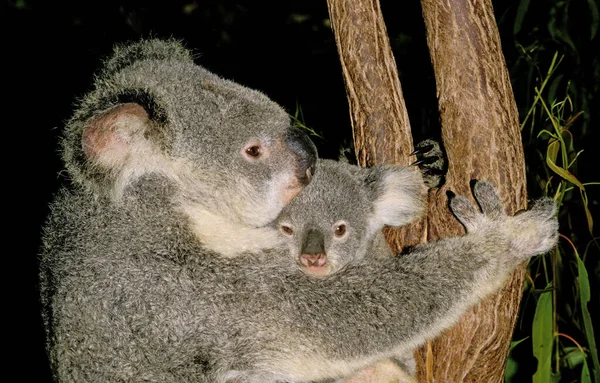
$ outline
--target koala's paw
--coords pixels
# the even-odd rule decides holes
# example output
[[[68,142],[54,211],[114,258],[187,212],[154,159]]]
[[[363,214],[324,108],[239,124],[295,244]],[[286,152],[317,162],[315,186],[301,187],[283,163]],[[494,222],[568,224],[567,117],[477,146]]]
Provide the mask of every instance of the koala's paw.
[[[557,207],[555,201],[549,197],[545,197],[535,201],[529,210],[523,211],[510,218],[512,224],[507,227],[511,238],[513,247],[519,252],[527,256],[531,256],[550,251],[556,244],[558,240],[558,220],[556,214]]]
[[[417,160],[410,165],[418,166],[422,173],[424,181],[428,188],[433,188],[438,187],[442,184],[446,169],[446,161],[440,146],[438,142],[434,140],[429,139],[420,142],[415,145],[415,149],[410,155],[416,155]]]
[[[452,211],[459,220],[465,227],[468,233],[485,232],[502,235],[508,242],[515,255],[524,259],[551,250],[556,244],[558,237],[558,221],[556,215],[556,203],[550,198],[543,198],[534,202],[530,209],[519,213],[512,217],[506,215],[500,199],[495,189],[489,182],[479,181],[475,185],[473,194],[482,211],[479,211],[465,196],[457,196],[452,199],[450,205]]]
[[[481,209],[481,213],[465,196],[456,196],[451,199],[450,204],[451,210],[457,218],[464,226],[468,233],[475,232],[489,226],[492,221],[500,219],[506,215],[502,206],[501,201],[494,187],[489,182],[481,181],[476,183],[473,191],[475,198]]]

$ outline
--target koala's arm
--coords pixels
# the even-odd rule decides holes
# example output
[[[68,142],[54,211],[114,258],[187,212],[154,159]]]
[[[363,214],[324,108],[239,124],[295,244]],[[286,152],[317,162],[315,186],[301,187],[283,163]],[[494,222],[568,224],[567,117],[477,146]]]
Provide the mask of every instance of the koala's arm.
[[[551,250],[557,239],[557,225],[554,202],[549,199],[538,201],[531,210],[513,217],[504,216],[499,199],[490,184],[479,183],[474,192],[484,213],[479,213],[466,198],[458,197],[452,201],[453,211],[468,230],[462,237],[444,239],[418,246],[404,256],[373,262],[368,260],[340,272],[327,279],[308,278],[298,273],[291,274],[281,270],[276,273],[267,263],[255,268],[243,278],[252,286],[260,278],[249,301],[245,301],[245,308],[256,306],[248,317],[236,319],[257,323],[258,327],[249,328],[245,340],[262,350],[261,365],[289,381],[308,381],[347,375],[373,362],[413,348],[455,323],[468,308],[502,286],[507,276],[520,264],[531,256]],[[259,289],[266,284],[270,287],[266,290]],[[244,294],[241,290],[231,294]]]
[[[366,260],[324,279],[306,277],[277,250],[263,255],[225,258],[206,251],[195,239],[186,222],[170,210],[168,198],[151,201],[159,182],[150,195],[114,206],[91,203],[89,197],[63,196],[55,206],[45,234],[42,279],[44,289],[44,319],[49,328],[49,350],[54,373],[60,382],[113,381],[178,381],[223,382],[235,377],[256,374],[258,381],[315,381],[346,376],[377,361],[414,347],[453,324],[467,308],[498,287],[517,265],[531,256],[548,250],[555,244],[557,227],[553,202],[543,201],[527,212],[513,217],[503,215],[498,201],[478,198],[486,214],[480,214],[466,199],[458,198],[453,202],[454,212],[467,228],[467,235],[425,244],[404,255],[376,261]]]
[[[380,230],[375,233],[371,239],[369,245],[366,255],[367,255],[367,258],[378,259],[386,259],[394,255],[394,254],[383,233],[384,232]]]

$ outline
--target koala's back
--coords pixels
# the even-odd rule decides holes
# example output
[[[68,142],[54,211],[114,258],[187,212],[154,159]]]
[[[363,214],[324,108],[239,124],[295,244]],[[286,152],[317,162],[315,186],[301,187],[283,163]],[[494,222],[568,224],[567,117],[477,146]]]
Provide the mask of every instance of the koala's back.
[[[176,377],[168,375],[169,368],[189,359],[199,351],[188,347],[196,347],[198,339],[190,342],[186,329],[195,328],[194,336],[210,331],[210,317],[195,310],[202,296],[192,299],[191,285],[185,271],[186,260],[169,258],[175,254],[202,254],[202,248],[191,249],[195,242],[185,237],[188,235],[161,204],[169,204],[168,200],[152,203],[140,204],[126,196],[120,205],[103,204],[81,190],[69,191],[63,190],[52,205],[52,213],[46,226],[41,263],[41,284],[45,326],[51,330],[48,341],[52,361],[61,360],[54,372],[63,379],[68,376],[74,381],[90,381],[98,378],[100,370],[106,369],[106,381],[131,378],[170,381]],[[171,372],[180,376],[198,373],[183,365]],[[219,338],[208,336],[205,341],[208,347],[215,346],[208,341]],[[82,376],[70,376],[70,370],[78,372]],[[94,371],[92,376],[84,376],[86,371]],[[117,377],[112,375],[116,371],[123,375]],[[76,363],[78,368],[72,368],[71,363]]]

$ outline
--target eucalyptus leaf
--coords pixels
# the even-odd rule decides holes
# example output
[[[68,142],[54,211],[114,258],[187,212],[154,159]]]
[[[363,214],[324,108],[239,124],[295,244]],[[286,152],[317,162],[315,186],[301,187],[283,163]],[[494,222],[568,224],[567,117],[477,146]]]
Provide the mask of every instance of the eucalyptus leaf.
[[[537,370],[533,376],[533,383],[546,383],[553,380],[552,373],[552,354],[554,337],[552,303],[552,291],[541,293],[538,300],[534,316],[532,332],[532,341],[533,353],[538,361]],[[551,287],[550,283],[547,288]]]
[[[584,187],[581,183],[572,173],[565,169],[559,166],[555,163],[558,153],[560,145],[560,141],[551,141],[548,146],[547,153],[546,162],[549,168],[558,175],[562,178],[572,183],[578,187],[578,188],[583,189]]]
[[[581,383],[592,383],[590,372],[586,361],[584,359],[582,368],[581,377]]]
[[[593,371],[597,381],[600,381],[600,365],[598,357],[598,353],[595,341],[594,332],[590,314],[587,306],[591,298],[588,274],[585,265],[581,259],[577,255],[577,263],[578,275],[577,280],[580,297],[581,308],[585,332],[589,347],[593,365]]]
[[[527,13],[530,1],[531,0],[521,0],[518,7],[513,29],[513,34],[516,35],[520,31],[524,18]]]
[[[585,353],[581,351],[578,347],[564,347],[564,355],[561,362],[565,362],[569,369],[572,369],[577,366],[583,363],[586,357]]]

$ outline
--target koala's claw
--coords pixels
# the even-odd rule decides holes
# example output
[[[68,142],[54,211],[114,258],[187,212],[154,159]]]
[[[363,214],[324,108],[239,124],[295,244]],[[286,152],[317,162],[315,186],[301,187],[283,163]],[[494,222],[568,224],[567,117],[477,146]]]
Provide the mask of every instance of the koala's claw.
[[[426,157],[411,163],[411,166],[413,166],[425,165],[434,164],[437,160],[438,162],[438,158],[434,157]]]
[[[413,155],[421,154],[429,152],[433,149],[434,149],[434,144],[425,142],[429,140],[425,140],[425,141],[419,143],[415,146],[415,150],[411,153],[410,152],[411,157]]]
[[[419,142],[419,143],[415,145],[415,149],[410,155],[417,155],[417,160],[410,165],[414,166],[418,166],[422,173],[426,185],[430,188],[434,188],[439,186],[442,184],[445,171],[446,162],[442,151],[438,142],[430,139]]]

